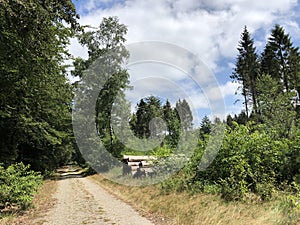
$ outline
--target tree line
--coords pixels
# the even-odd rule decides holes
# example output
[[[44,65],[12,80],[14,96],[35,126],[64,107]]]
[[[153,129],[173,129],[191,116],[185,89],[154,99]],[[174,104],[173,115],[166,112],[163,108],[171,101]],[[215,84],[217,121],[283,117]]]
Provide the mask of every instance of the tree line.
[[[300,118],[300,103],[299,99],[300,93],[300,58],[299,47],[294,46],[289,34],[285,32],[284,28],[279,25],[275,25],[261,54],[258,54],[251,35],[245,26],[238,48],[238,54],[235,67],[231,77],[234,81],[240,83],[240,92],[244,99],[245,113],[247,117],[258,122],[262,122],[268,124],[279,131],[281,129],[281,135],[288,135],[293,125],[296,121],[295,118]]]
[[[185,99],[177,101],[174,109],[168,99],[163,106],[161,100],[153,96],[149,96],[144,99],[141,99],[136,108],[136,112],[132,114],[131,118],[129,122],[132,130],[137,137],[142,138],[149,138],[151,134],[153,136],[166,135],[165,144],[173,148],[177,146],[179,137],[181,132],[181,128],[185,131],[192,129],[193,123],[193,117],[192,112],[189,105]],[[159,124],[160,123],[154,124],[158,127],[152,126],[151,128],[150,122],[156,118],[161,118],[165,121],[166,125],[165,129],[160,129]]]
[[[71,56],[67,50],[69,38],[74,36],[80,28],[77,20],[78,16],[71,0],[62,1],[55,0],[45,1],[27,1],[5,0],[0,2],[0,111],[0,162],[7,166],[15,162],[23,162],[31,165],[33,169],[46,172],[51,170],[71,159],[73,155],[74,146],[72,134],[71,118],[72,100],[72,86],[67,79],[67,67],[63,62]]]
[[[156,147],[155,152],[166,157],[171,155],[177,147],[179,138],[181,132],[196,132],[198,144],[190,163],[166,182],[162,184],[163,190],[186,190],[221,193],[227,199],[241,199],[249,193],[258,194],[263,199],[268,199],[277,189],[299,190],[299,148],[300,144],[299,113],[300,76],[299,69],[300,63],[299,48],[293,45],[290,37],[281,26],[277,25],[271,30],[271,34],[262,53],[258,54],[250,34],[245,26],[239,44],[236,65],[230,78],[241,84],[241,93],[244,99],[245,110],[234,117],[228,115],[226,122],[216,118],[212,123],[206,115],[198,128],[193,126],[193,118],[191,110],[186,100],[178,100],[172,108],[169,101],[162,103],[160,99],[150,96],[139,101],[135,112],[131,114],[130,107],[125,101],[115,104],[116,99],[124,99],[124,91],[130,88],[129,73],[121,65],[128,59],[129,54],[125,47],[127,28],[117,17],[104,18],[97,28],[79,25],[75,7],[71,0],[27,1],[5,0],[0,2],[0,134],[0,155],[1,171],[13,164],[19,162],[30,164],[32,169],[46,173],[71,161],[84,162],[76,144],[72,127],[72,111],[74,104],[84,111],[91,93],[98,90],[93,118],[97,133],[97,140],[101,139],[106,149],[116,158],[120,158],[124,151],[129,151],[116,134],[113,118],[117,124],[128,123],[131,131],[140,139],[146,139],[152,136],[165,135],[162,146]],[[206,171],[199,170],[198,166],[201,161],[214,128],[219,123],[227,124],[224,140],[216,159]],[[76,37],[81,45],[88,49],[88,59],[73,58],[67,49],[71,37]],[[71,84],[67,78],[69,65],[64,64],[68,58],[73,60],[71,74],[79,78],[78,82]],[[103,60],[101,73],[86,73],[102,56]],[[126,120],[120,120],[112,113],[113,109],[121,113],[127,114]],[[75,89],[84,96],[79,102],[73,103]],[[100,75],[103,79],[103,86],[101,90],[93,81]],[[165,127],[152,121],[157,117],[165,121]],[[108,170],[109,160],[106,165],[98,165],[101,170]],[[116,54],[112,57],[105,57],[112,52]],[[88,118],[81,117],[82,122]],[[93,156],[93,152],[87,153]]]
[[[281,26],[275,25],[264,49],[259,57],[252,38],[246,26],[242,33],[238,48],[238,54],[235,67],[230,77],[240,84],[239,90],[244,99],[244,109],[237,115],[228,115],[224,121],[218,120],[211,122],[207,116],[203,117],[199,128],[198,145],[190,162],[172,178],[162,184],[162,188],[165,192],[176,191],[188,191],[192,193],[202,193],[219,194],[226,200],[244,200],[253,195],[264,201],[272,199],[275,193],[284,193],[290,200],[288,210],[297,218],[299,211],[300,169],[299,139],[300,135],[299,120],[299,105],[300,67],[299,48],[293,45],[290,37]],[[200,164],[205,158],[205,152],[210,149],[209,143],[213,127],[220,122],[226,124],[225,135],[217,155],[211,165],[204,171],[199,169]]]

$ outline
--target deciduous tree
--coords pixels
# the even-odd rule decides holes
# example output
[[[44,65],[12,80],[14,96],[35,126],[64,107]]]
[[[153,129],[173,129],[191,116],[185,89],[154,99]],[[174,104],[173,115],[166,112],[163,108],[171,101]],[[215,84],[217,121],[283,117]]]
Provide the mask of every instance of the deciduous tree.
[[[73,152],[71,129],[71,115],[72,89],[66,78],[66,67],[63,63],[69,56],[66,49],[70,38],[78,28],[76,11],[73,3],[69,0],[60,1],[56,0],[42,1],[32,1],[2,0],[0,4],[0,93],[0,161],[9,164],[15,161],[22,161],[32,164],[32,168],[42,170],[50,169],[68,160]]]

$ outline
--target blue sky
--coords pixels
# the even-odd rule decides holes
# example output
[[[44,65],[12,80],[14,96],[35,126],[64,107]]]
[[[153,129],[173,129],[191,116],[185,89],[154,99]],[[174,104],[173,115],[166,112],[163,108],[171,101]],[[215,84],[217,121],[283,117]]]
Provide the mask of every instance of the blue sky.
[[[297,0],[276,0],[272,1],[248,0],[127,0],[120,1],[106,0],[73,0],[78,12],[81,16],[80,23],[84,25],[98,26],[103,17],[118,16],[122,24],[128,25],[127,43],[131,44],[146,41],[158,41],[165,42],[180,46],[195,54],[213,73],[218,83],[218,87],[222,94],[226,106],[225,114],[235,114],[241,110],[241,103],[234,104],[237,99],[242,98],[235,94],[238,84],[232,83],[229,77],[237,55],[237,46],[243,28],[246,24],[254,39],[258,52],[262,50],[274,25],[280,23],[290,35],[295,46],[300,46],[300,7]],[[186,87],[185,74],[173,68],[169,68],[165,65],[154,65],[148,64],[141,67],[134,65],[131,69],[132,80],[139,88],[127,94],[135,106],[135,101],[150,93],[165,98],[169,98],[174,101],[168,94],[174,93],[172,86],[177,87],[185,92],[182,96],[187,96],[194,109],[201,117],[205,114],[211,114],[210,98],[215,98],[214,89],[202,91],[206,88],[192,86]],[[86,57],[86,51],[79,46],[73,39],[69,50],[76,56]],[[154,75],[153,82],[148,78]],[[162,73],[166,75],[159,80]]]

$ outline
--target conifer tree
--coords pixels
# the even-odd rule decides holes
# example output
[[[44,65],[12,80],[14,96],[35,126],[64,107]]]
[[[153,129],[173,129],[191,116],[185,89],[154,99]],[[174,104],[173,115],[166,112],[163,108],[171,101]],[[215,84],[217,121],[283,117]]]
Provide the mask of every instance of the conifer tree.
[[[178,115],[179,121],[180,119],[181,128],[185,131],[191,130],[193,126],[193,117],[192,112],[188,103],[184,98],[181,102],[180,98],[176,103],[175,109],[176,109]]]
[[[253,111],[256,113],[258,113],[256,81],[259,74],[259,67],[258,56],[256,53],[256,49],[254,46],[254,42],[249,33],[246,26],[245,26],[244,30],[241,36],[241,40],[240,40],[238,49],[239,53],[234,71],[230,77],[235,81],[239,82],[241,84],[242,94],[244,98],[245,110],[247,117],[250,115],[250,106],[252,103]]]
[[[293,78],[298,77],[297,72],[297,65],[299,62],[299,57],[298,48],[294,47],[289,34],[285,32],[284,28],[278,25],[275,25],[271,32],[271,35],[268,41],[262,54],[261,63],[261,71],[262,73],[271,75],[282,87],[281,90],[284,91],[290,91],[293,87]]]
[[[167,126],[167,143],[172,147],[176,147],[177,145],[180,134],[180,122],[175,110],[172,108],[170,102],[169,103],[168,99],[163,107],[164,121],[166,122]]]

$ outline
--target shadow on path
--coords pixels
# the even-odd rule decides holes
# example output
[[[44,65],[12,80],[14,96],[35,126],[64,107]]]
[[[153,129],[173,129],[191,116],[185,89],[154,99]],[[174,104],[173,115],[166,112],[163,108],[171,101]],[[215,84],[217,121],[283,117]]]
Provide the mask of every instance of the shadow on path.
[[[62,167],[58,169],[57,169],[55,174],[51,178],[51,180],[60,180],[76,178],[82,178],[88,176],[86,172],[87,172],[87,169],[83,169],[83,168],[77,165],[69,165],[67,166]]]

